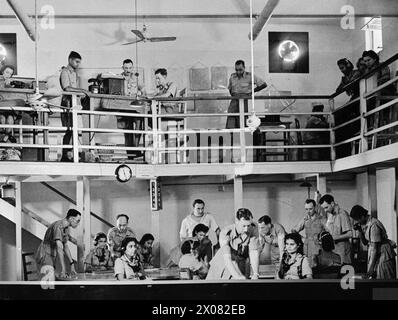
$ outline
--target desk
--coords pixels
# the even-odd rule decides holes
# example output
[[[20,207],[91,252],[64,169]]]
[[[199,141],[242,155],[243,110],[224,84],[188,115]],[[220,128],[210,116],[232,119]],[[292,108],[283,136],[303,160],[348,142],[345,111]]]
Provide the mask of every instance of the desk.
[[[144,269],[147,279],[148,280],[152,280],[156,281],[163,280],[179,280],[179,268],[156,268],[152,269]],[[117,280],[114,275],[114,270],[110,271],[97,272],[87,273],[78,273],[76,278],[68,281],[99,281],[97,280],[106,281],[113,281]],[[135,279],[131,281],[136,281]]]
[[[267,151],[267,149],[258,149],[257,156],[257,161],[262,162],[267,161],[267,156],[283,156],[284,161],[289,161],[289,150],[282,146],[290,144],[290,131],[286,131],[282,132],[283,134],[283,138],[275,139],[267,139],[266,135],[268,131],[264,131],[264,129],[268,129],[267,130],[275,128],[275,131],[282,129],[290,129],[291,122],[261,122],[259,129],[258,127],[259,135],[255,144],[255,145],[260,146],[265,146],[267,142],[282,142],[283,144],[280,149],[283,149],[283,152],[277,151]]]
[[[259,279],[275,279],[276,273],[277,272],[276,267],[274,264],[268,264],[266,265],[260,265],[259,268]]]

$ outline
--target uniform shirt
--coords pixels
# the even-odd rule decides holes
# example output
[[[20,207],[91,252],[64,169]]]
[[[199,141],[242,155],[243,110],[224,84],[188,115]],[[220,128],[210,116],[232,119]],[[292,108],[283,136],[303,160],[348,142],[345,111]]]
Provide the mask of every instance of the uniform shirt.
[[[125,78],[124,85],[124,92],[126,96],[131,96],[135,97],[143,94],[144,86],[143,84],[139,82],[137,77],[133,74],[127,75],[123,72],[121,75]]]
[[[197,224],[203,224],[205,225],[215,232],[219,227],[215,220],[215,218],[209,213],[204,213],[202,217],[200,217],[199,221],[195,220],[195,218],[193,218],[193,213],[192,213],[185,218],[184,218],[181,224],[180,233],[180,239],[192,237],[193,236],[192,231],[193,233],[193,230]]]
[[[91,249],[85,260],[86,270],[100,270],[100,267],[106,267],[106,269],[111,269],[113,266],[113,261],[111,257],[111,252],[106,248],[100,249],[102,248],[95,248]]]
[[[238,77],[236,73],[231,74],[229,81],[228,88],[232,96],[242,94],[251,94],[252,89],[251,84],[251,73],[249,72],[244,72],[243,76],[242,77]],[[265,84],[265,81],[255,75],[254,76],[254,83],[257,87],[262,85]]]
[[[267,235],[259,235],[259,242],[262,247],[263,250],[266,244],[270,245],[271,249],[271,259],[272,263],[278,263],[280,259],[280,252],[278,240],[279,236],[284,238],[286,234],[286,232],[283,226],[277,223],[273,223],[269,234]]]
[[[77,88],[78,86],[78,76],[75,70],[69,65],[67,67],[63,67],[61,71],[60,78],[60,83],[63,90],[65,90],[65,88],[71,86],[69,87]]]
[[[55,259],[57,255],[57,246],[56,242],[57,240],[61,241],[64,246],[69,240],[69,227],[64,227],[64,219],[53,223],[48,227],[43,240],[37,250],[36,257],[35,257],[37,262],[40,266],[45,265],[51,265],[55,267]]]
[[[177,86],[172,82],[168,82],[163,86],[161,85],[157,87],[157,91],[155,96],[163,95],[167,94],[167,97],[176,97],[177,95]]]
[[[309,263],[308,258],[297,252],[295,256],[292,260],[290,257],[289,262],[290,268],[288,269],[284,275],[283,279],[288,279],[295,280],[300,279],[299,274],[299,268],[301,268],[301,275],[303,278],[308,276],[312,276],[312,270]]]
[[[236,251],[242,246],[242,251],[244,251],[243,247],[248,246],[250,250],[259,250],[261,246],[260,245],[258,239],[252,231],[247,234],[239,234],[236,228],[235,223],[222,229],[220,236],[220,244],[221,248],[228,245],[232,249]]]
[[[117,275],[121,274],[127,279],[138,279],[143,270],[139,255],[138,254],[136,255],[130,259],[125,256],[127,255],[123,255],[121,258],[117,258],[115,262],[114,271],[115,277],[117,277]]]
[[[347,232],[352,231],[352,226],[351,221],[347,212],[339,207],[336,203],[333,210],[333,214],[328,213],[327,221],[325,226],[327,231],[329,231],[333,238],[337,236],[341,235]],[[335,242],[335,252],[341,256],[343,263],[350,264],[351,262],[351,247],[349,239],[344,239],[346,240]]]
[[[113,249],[114,253],[119,251],[121,246],[122,241],[127,237],[131,237],[135,238],[136,237],[134,232],[131,228],[127,227],[125,232],[121,232],[117,227],[114,227],[109,230],[107,237],[109,246],[114,248]]]

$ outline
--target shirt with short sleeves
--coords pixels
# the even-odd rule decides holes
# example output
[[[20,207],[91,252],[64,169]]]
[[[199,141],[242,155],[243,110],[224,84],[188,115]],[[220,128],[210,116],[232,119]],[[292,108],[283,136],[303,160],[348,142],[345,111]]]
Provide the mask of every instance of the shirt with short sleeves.
[[[124,239],[128,237],[132,237],[135,238],[136,236],[133,230],[129,227],[127,227],[125,232],[121,232],[117,227],[114,227],[109,230],[107,237],[108,241],[108,243],[112,248],[113,246],[113,251],[119,251],[121,247],[121,244]]]
[[[138,96],[142,94],[143,94],[144,86],[141,82],[140,83],[137,76],[133,74],[129,75],[127,75],[124,73],[120,74],[125,78],[124,85],[124,92],[126,96]]]
[[[78,76],[76,72],[72,67],[68,65],[67,67],[63,67],[61,71],[60,78],[60,83],[63,90],[65,90],[65,88],[70,87],[77,88],[78,86]]]
[[[364,233],[366,240],[372,243],[380,243],[387,239],[387,235],[386,231],[384,227],[379,220],[375,219],[377,218],[370,217],[365,227],[365,231]]]
[[[219,227],[213,215],[209,213],[204,213],[200,220],[198,221],[193,218],[193,214],[191,212],[191,214],[184,218],[181,224],[180,231],[180,238],[186,238],[194,236],[192,234],[193,230],[197,224],[203,224],[205,225],[215,232]]]
[[[250,94],[252,90],[252,85],[251,81],[252,81],[250,72],[244,72],[244,73],[242,77],[237,77],[239,76],[235,73],[231,74],[229,81],[229,83],[228,88],[232,96],[242,94]],[[257,87],[266,84],[265,81],[255,75],[254,76],[254,83]]]
[[[239,234],[234,224],[221,229],[220,238],[220,246],[222,247],[227,245],[234,250],[238,250],[239,245],[241,244],[244,246],[249,246],[249,250],[260,250],[260,245],[258,239],[252,231],[247,234]]]
[[[136,266],[142,271],[142,267],[138,254],[133,260],[129,260],[124,254],[122,257],[116,259],[115,262],[114,269],[114,273],[115,277],[120,274],[124,276],[124,278],[129,279],[136,279],[137,277],[137,272],[133,271],[132,265]]]
[[[301,268],[301,276],[304,277],[312,276],[312,268],[311,268],[307,257],[297,253],[294,261],[291,265],[288,271],[284,274],[284,279],[300,279],[299,272],[299,268]]]
[[[348,214],[345,210],[341,209],[336,203],[333,214],[328,214],[328,217],[326,223],[326,227],[331,234],[333,236],[340,235],[352,230],[352,227],[350,219]]]
[[[203,267],[203,264],[192,254],[184,254],[180,259],[179,264],[179,268],[188,268],[194,271],[196,271]]]

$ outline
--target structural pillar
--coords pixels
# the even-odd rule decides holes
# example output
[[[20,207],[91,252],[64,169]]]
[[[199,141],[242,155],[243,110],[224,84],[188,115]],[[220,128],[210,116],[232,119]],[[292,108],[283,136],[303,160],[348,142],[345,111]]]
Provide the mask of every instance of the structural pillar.
[[[76,210],[82,213],[82,217],[83,223],[81,223],[76,230],[78,235],[76,237],[77,241],[77,261],[76,272],[83,272],[84,270],[84,226],[85,222],[84,205],[84,184],[83,177],[77,177],[76,186]]]
[[[21,186],[21,182],[15,182],[15,219],[16,241],[16,280],[19,281],[23,280],[22,253],[22,209]]]
[[[83,239],[84,257],[82,258],[86,257],[90,250],[90,245],[92,241],[91,234],[91,202],[90,185],[90,181],[87,177],[83,177],[83,201],[84,203],[82,215],[83,237]]]
[[[395,168],[387,168],[387,169],[376,170],[376,177],[377,197],[379,200],[377,203],[377,218],[382,222],[386,229],[388,237],[392,240],[397,241],[397,219],[394,206],[397,195],[396,194],[396,172]]]
[[[235,209],[234,214],[236,213],[238,209],[243,207],[243,180],[242,176],[235,176],[234,179],[234,207]]]
[[[323,176],[319,174],[317,176],[317,189],[321,195],[323,195],[327,193],[327,183],[326,176]]]

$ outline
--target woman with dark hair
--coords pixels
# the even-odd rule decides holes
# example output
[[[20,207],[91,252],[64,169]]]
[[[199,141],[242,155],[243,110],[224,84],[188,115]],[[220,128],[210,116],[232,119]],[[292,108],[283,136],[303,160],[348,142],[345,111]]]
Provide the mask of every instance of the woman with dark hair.
[[[241,208],[236,212],[235,224],[225,227],[220,234],[220,248],[210,262],[210,267],[206,279],[237,279],[242,280],[250,277],[250,266],[253,272],[250,279],[258,279],[259,259],[259,253],[260,245],[257,238],[254,233],[254,229],[252,225],[253,219],[252,213],[247,208]]]
[[[354,225],[354,229],[359,231],[360,238],[364,245],[368,245],[368,261],[366,278],[386,279],[396,279],[396,256],[395,249],[396,245],[393,241],[389,240],[384,226],[379,220],[369,215],[367,210],[356,204],[351,210],[350,215],[352,219],[356,222]]]
[[[121,242],[121,250],[122,256],[116,259],[114,268],[115,276],[118,280],[132,279],[133,280],[142,280],[146,278],[141,260],[141,257],[139,253],[140,246],[137,238],[127,237]]]
[[[95,248],[91,249],[85,260],[85,272],[100,271],[112,270],[113,266],[113,261],[111,257],[111,253],[107,247],[107,237],[105,233],[100,232],[95,236],[94,240],[94,244]]]
[[[336,278],[338,277],[340,268],[342,264],[340,255],[332,251],[336,248],[335,247],[333,237],[328,231],[323,231],[318,234],[318,240],[321,244],[321,248],[318,254],[314,255],[312,263],[314,275],[317,274],[317,278],[326,278],[333,274],[334,274]],[[325,276],[318,276],[318,274],[325,274]]]
[[[185,240],[181,247],[181,251],[182,255],[178,265],[180,269],[189,269],[192,276],[193,280],[205,279],[208,271],[208,268],[203,261],[200,261],[198,254],[198,250],[200,245],[199,241],[195,240]]]
[[[152,254],[152,248],[154,240],[154,236],[151,234],[147,233],[145,234],[144,234],[140,241],[140,252],[144,268],[151,268],[155,267],[153,262],[154,258]]]
[[[371,50],[367,51],[364,51],[362,55],[363,60],[366,65],[367,69],[366,72],[369,72],[377,68],[380,64],[380,59],[378,55],[375,51]],[[385,67],[377,71],[377,84],[380,85],[386,82],[391,79],[390,70],[388,66]]]
[[[364,63],[364,58],[362,57],[360,57],[357,62],[356,65],[357,69],[361,75],[361,76],[365,74],[367,69],[367,66],[365,62]]]
[[[303,255],[303,243],[301,235],[298,233],[290,233],[285,236],[285,251],[282,257],[280,267],[278,274],[278,279],[287,279],[291,280],[300,279],[312,279],[312,271],[307,257]]]
[[[337,64],[340,70],[343,74],[340,84],[336,90],[338,93],[342,92],[344,87],[351,82],[357,79],[361,76],[360,72],[358,70],[354,70],[354,67],[350,60],[344,58],[337,61]],[[345,91],[351,98],[352,99],[358,96],[359,94],[359,81],[352,86],[349,86],[351,87],[345,89]]]
[[[208,239],[207,234],[209,230],[209,227],[203,224],[199,224],[194,227],[192,234],[192,237],[199,242],[199,245],[197,249],[199,262],[200,261],[204,262],[207,267],[209,266],[209,261],[211,260],[212,256],[212,242]]]

